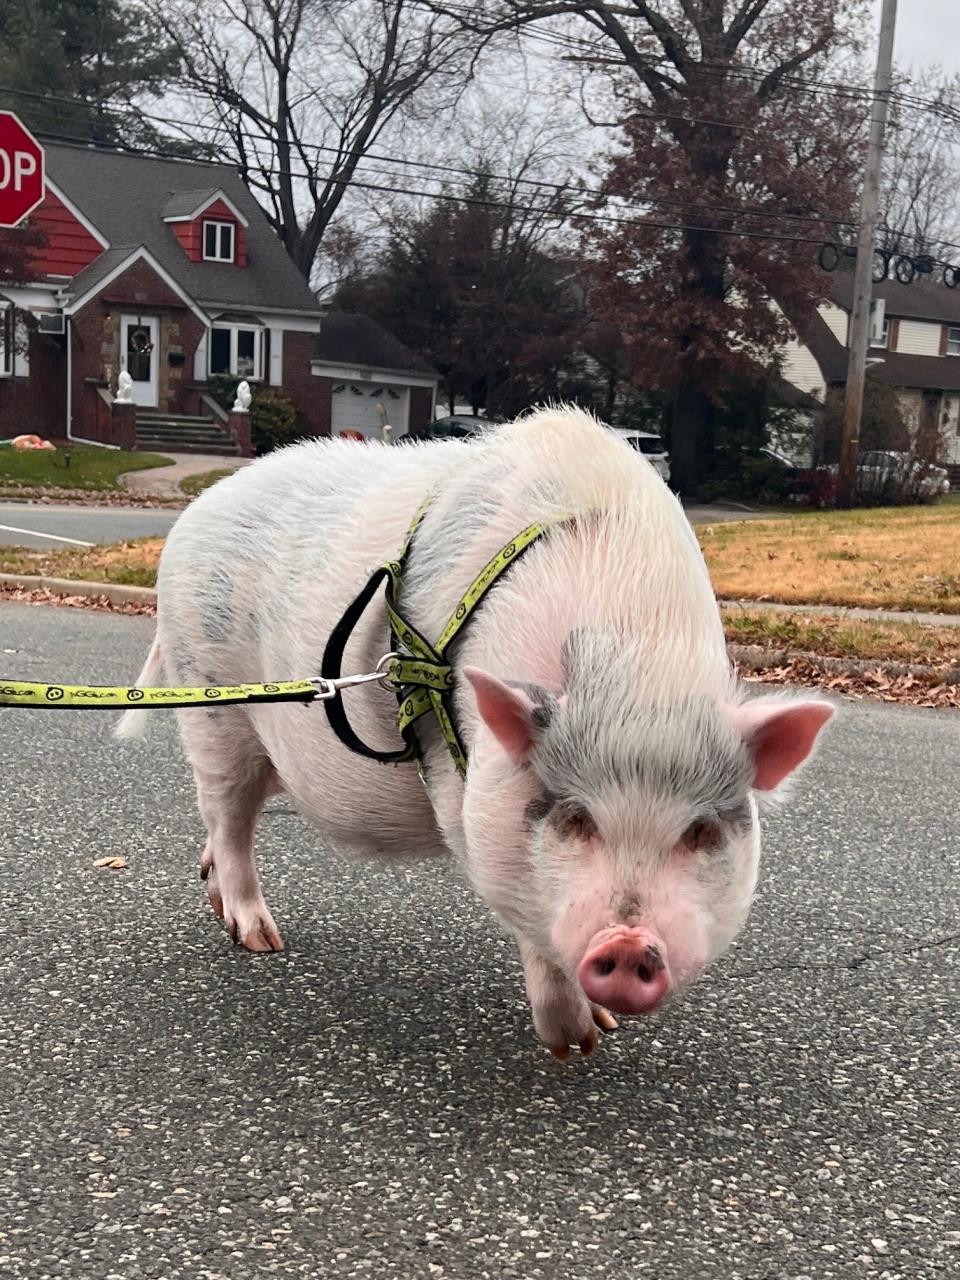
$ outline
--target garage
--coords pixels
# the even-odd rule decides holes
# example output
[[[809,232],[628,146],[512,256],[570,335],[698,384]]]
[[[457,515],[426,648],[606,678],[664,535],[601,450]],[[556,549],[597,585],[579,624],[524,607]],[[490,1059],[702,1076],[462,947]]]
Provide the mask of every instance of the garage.
[[[336,436],[348,431],[359,433],[366,439],[382,440],[384,423],[392,427],[391,439],[395,439],[407,431],[409,406],[409,388],[405,385],[363,380],[345,379],[334,383],[331,393],[331,420],[332,434]]]
[[[311,368],[312,374],[326,383],[323,395],[329,395],[331,434],[335,437],[351,433],[367,440],[382,440],[384,424],[392,428],[390,439],[395,440],[409,432],[416,434],[424,429],[433,416],[438,376],[435,369],[368,317],[352,313],[324,311]]]

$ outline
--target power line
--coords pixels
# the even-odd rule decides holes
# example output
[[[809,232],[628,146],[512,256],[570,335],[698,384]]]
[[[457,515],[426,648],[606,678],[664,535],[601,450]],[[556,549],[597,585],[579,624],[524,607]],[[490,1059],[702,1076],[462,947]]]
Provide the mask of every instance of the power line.
[[[594,190],[570,183],[557,183],[547,179],[516,177],[490,171],[417,160],[368,150],[359,160],[369,172],[389,177],[388,171],[368,167],[369,160],[410,168],[456,175],[459,182],[486,180],[511,186],[519,185],[533,187],[536,194],[547,191],[589,200],[598,193]],[[740,205],[725,205],[708,201],[682,200],[650,195],[628,202],[628,207],[637,208],[652,205],[663,208],[677,208],[696,214],[722,214],[749,218],[855,229],[856,224],[847,217],[835,213],[803,214],[772,208],[752,208]],[[227,124],[219,121],[197,125],[200,129],[227,135],[232,142],[238,139],[256,144],[274,145],[269,136],[231,129]],[[176,118],[128,108],[118,108],[113,111],[114,116],[185,128],[186,123]],[[77,99],[0,87],[0,93],[10,93],[38,101],[52,101],[74,107],[82,104]],[[316,143],[303,143],[302,150],[319,154],[343,155],[338,148]],[[258,162],[257,172],[268,174]],[[85,142],[83,138],[73,137],[69,141]],[[310,174],[302,174],[300,179],[307,180]],[[173,158],[188,159],[179,154]]]

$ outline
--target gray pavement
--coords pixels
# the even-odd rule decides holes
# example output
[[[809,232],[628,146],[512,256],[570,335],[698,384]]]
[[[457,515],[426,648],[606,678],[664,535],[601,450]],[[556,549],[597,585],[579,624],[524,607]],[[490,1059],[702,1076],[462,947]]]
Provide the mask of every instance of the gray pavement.
[[[165,536],[179,515],[179,511],[132,508],[36,505],[6,502],[0,504],[0,545],[24,547],[46,550],[58,550],[73,543],[102,544],[149,536]]]
[[[182,496],[180,482],[187,477],[216,470],[234,470],[247,464],[250,459],[227,455],[206,455],[183,453],[174,453],[164,450],[162,456],[173,459],[173,465],[127,472],[119,477],[120,484],[130,492],[159,497]]]
[[[201,836],[188,775],[163,712],[145,743],[117,744],[109,715],[0,710],[0,763],[5,783],[0,841],[0,1275],[118,1280],[284,1276],[738,1280],[926,1280],[960,1271],[960,1101],[958,1097],[960,795],[960,722],[955,714],[848,703],[842,722],[783,812],[768,818],[759,902],[741,942],[672,1013],[605,1038],[596,1057],[561,1067],[534,1043],[514,952],[448,865],[368,866],[329,851],[284,803],[273,801],[259,838],[266,893],[289,945],[286,955],[257,958],[233,949],[210,912],[196,872]],[[125,682],[138,670],[153,627],[147,619],[0,604],[0,675]],[[126,871],[94,871],[93,859],[111,853],[128,859]]]

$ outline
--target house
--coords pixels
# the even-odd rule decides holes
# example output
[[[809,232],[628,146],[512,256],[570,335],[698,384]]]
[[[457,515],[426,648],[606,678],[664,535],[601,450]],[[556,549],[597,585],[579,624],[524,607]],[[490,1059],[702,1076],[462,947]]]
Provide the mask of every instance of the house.
[[[426,425],[432,414],[437,375],[420,366],[401,344],[359,316],[347,332],[340,320],[327,335],[319,304],[235,170],[229,166],[53,143],[45,144],[46,194],[29,221],[45,235],[46,245],[32,257],[29,282],[0,290],[0,437],[23,432],[101,444],[217,452],[249,452],[249,432],[212,397],[211,379],[224,374],[279,391],[293,403],[307,436],[355,428],[372,435],[375,423],[367,402],[383,405],[397,434]],[[133,409],[117,400],[118,378],[128,373]],[[349,379],[351,402],[334,389]]]
[[[897,394],[906,420],[914,435],[924,432],[940,436],[939,462],[960,480],[960,292],[940,284],[918,280],[908,285],[890,280],[875,284],[869,359],[871,367]],[[853,286],[852,272],[839,272],[831,278],[829,299],[813,314],[794,324],[798,336],[783,349],[783,377],[799,390],[823,399],[828,388],[841,388],[846,384],[848,327],[852,308]]]

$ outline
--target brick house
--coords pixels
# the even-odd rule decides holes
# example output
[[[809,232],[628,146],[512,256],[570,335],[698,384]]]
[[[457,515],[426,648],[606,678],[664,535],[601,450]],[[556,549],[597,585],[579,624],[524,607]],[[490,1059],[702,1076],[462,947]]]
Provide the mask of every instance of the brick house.
[[[305,434],[327,434],[344,419],[334,408],[334,381],[322,367],[322,316],[318,303],[267,222],[263,212],[232,167],[60,144],[45,144],[46,195],[29,220],[45,234],[46,246],[33,256],[30,282],[0,291],[0,438],[23,432],[109,445],[223,452],[249,451],[248,437],[210,395],[211,376],[226,373],[281,392],[297,407]],[[380,345],[392,353],[389,370],[370,365],[360,350],[349,360],[365,401],[387,393],[385,373],[391,374],[390,391],[403,400],[403,422],[390,423],[397,431],[415,430],[431,419],[437,375],[420,368],[402,345],[380,331]],[[133,408],[123,408],[116,401],[119,374],[130,374]]]
[[[889,280],[874,285],[874,302],[869,357],[872,369],[896,392],[906,420],[915,436],[921,432],[939,435],[940,449],[938,461],[960,480],[960,291],[920,280],[908,285]],[[797,388],[822,400],[829,387],[842,388],[846,381],[849,321],[852,308],[852,272],[838,272],[831,282],[830,298],[812,315],[795,324],[798,337],[784,348],[783,377]]]

